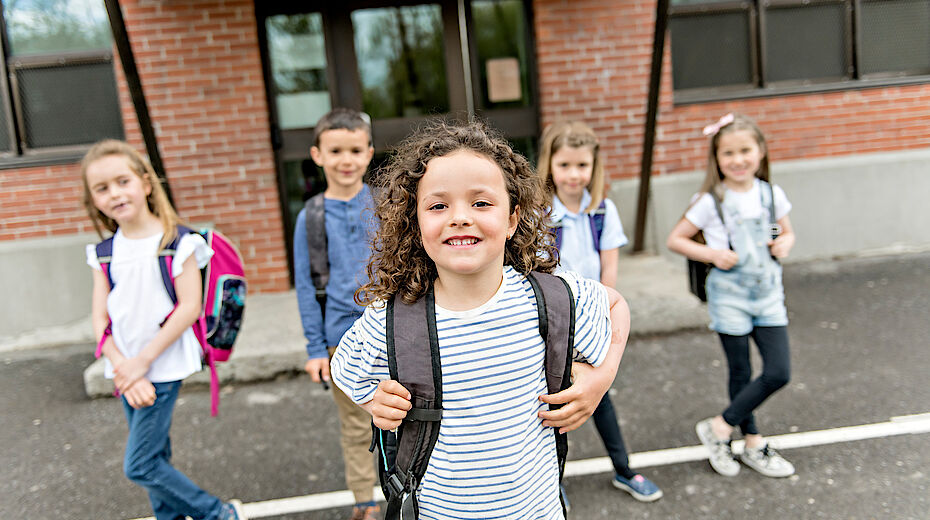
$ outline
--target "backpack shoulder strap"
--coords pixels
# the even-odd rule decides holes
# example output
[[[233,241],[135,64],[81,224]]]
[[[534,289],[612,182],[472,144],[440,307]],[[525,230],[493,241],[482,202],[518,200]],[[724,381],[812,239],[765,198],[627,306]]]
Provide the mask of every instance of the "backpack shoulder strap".
[[[324,196],[322,192],[307,200],[305,207],[305,220],[308,250],[310,261],[311,279],[318,293],[325,290],[329,277],[328,243],[325,224],[325,201]]]
[[[734,250],[730,239],[729,230],[727,227],[722,208],[720,199],[718,198],[716,194],[713,190],[709,190],[708,193],[711,197],[713,201],[715,208],[717,214],[724,229],[727,236],[728,246],[730,250]]]
[[[589,222],[591,229],[593,240],[594,250],[599,253],[600,249],[600,240],[603,233],[606,211],[606,200],[605,198],[594,211],[589,214]]]
[[[399,382],[410,391],[412,406],[397,433],[394,469],[385,485],[388,504],[384,518],[392,518],[399,512],[402,518],[416,518],[416,491],[425,472],[432,451],[437,440],[442,416],[442,380],[435,312],[434,292],[431,286],[425,297],[410,305],[404,303],[395,296],[388,304],[386,312],[386,344],[390,377]]]
[[[113,238],[112,236],[98,243],[95,247],[98,262],[100,263],[102,271],[106,276],[109,283],[110,290],[113,289],[114,284],[110,270],[110,264],[112,261],[112,256]]]
[[[163,284],[173,304],[177,305],[178,301],[174,285],[173,272],[173,260],[182,237],[190,233],[197,233],[184,225],[177,225],[177,235],[169,244],[159,251],[159,265],[162,278]]]
[[[530,272],[527,277],[534,291],[539,315],[539,331],[546,344],[545,369],[548,393],[552,394],[568,388],[571,384],[572,351],[574,347],[574,335],[575,313],[574,299],[568,284],[563,278],[549,274],[537,272]],[[554,430],[560,482],[563,475],[568,446],[567,434],[560,432]],[[567,514],[565,499],[560,492],[560,498],[563,508],[563,513]],[[557,409],[562,405],[550,405],[550,409]]]
[[[533,288],[539,314],[539,326],[540,334],[546,343],[546,355],[545,359],[547,386],[549,393],[556,393],[570,386],[571,352],[573,345],[575,313],[574,300],[565,280],[558,276],[532,271],[527,278]]]

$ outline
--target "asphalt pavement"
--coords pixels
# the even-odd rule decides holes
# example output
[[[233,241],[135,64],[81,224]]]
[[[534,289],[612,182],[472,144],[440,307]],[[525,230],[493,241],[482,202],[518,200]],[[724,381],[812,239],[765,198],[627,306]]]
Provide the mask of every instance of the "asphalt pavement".
[[[758,417],[763,433],[782,436],[887,421],[892,417],[930,413],[930,341],[930,253],[786,265],[793,371],[792,382],[760,407]],[[714,474],[706,461],[668,462],[639,468],[665,490],[665,497],[653,504],[641,504],[609,486],[608,472],[566,477],[565,484],[573,505],[572,518],[649,518],[666,519],[754,518],[930,519],[930,433],[827,443],[781,451],[798,467],[796,477],[770,480],[745,469],[733,480]],[[121,469],[126,430],[119,403],[113,399],[90,399],[85,395],[83,373],[93,360],[91,343],[0,353],[0,435],[5,471],[0,483],[0,519],[127,519],[151,515],[145,494],[123,477]],[[209,393],[198,387],[184,388],[177,407],[172,434],[175,464],[205,488],[224,498],[238,497],[249,505],[266,500],[320,494],[344,489],[334,404],[322,387],[290,371],[265,382],[226,384],[219,418],[209,417]],[[696,445],[694,422],[719,412],[726,402],[726,368],[715,335],[693,327],[682,332],[641,334],[631,339],[612,393],[628,448],[636,456]],[[571,434],[569,460],[577,463],[605,456],[591,424]],[[317,520],[348,518],[348,508],[336,507],[266,518]]]

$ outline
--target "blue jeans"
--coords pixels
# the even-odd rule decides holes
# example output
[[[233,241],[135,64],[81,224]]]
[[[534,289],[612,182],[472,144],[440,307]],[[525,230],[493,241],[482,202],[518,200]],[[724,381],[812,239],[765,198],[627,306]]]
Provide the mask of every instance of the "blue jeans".
[[[181,381],[154,383],[157,398],[152,406],[136,409],[130,406],[123,396],[122,401],[129,428],[129,433],[124,459],[124,474],[133,482],[144,488],[147,492],[157,520],[183,520],[185,515],[197,519],[213,520],[218,517],[223,504],[218,498],[206,493],[170,464],[171,448],[169,434],[174,406],[181,386]]]

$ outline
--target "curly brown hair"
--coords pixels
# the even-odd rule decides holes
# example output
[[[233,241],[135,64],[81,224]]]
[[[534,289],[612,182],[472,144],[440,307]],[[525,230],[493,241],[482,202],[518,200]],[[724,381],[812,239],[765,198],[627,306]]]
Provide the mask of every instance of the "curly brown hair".
[[[406,139],[399,145],[389,163],[375,181],[375,213],[381,225],[372,242],[372,254],[368,266],[369,281],[356,292],[356,301],[364,306],[378,300],[387,301],[396,294],[406,303],[412,303],[424,295],[438,275],[435,264],[427,254],[423,245],[417,217],[417,188],[430,160],[462,150],[471,151],[489,159],[501,169],[508,194],[511,214],[516,207],[520,208],[517,229],[505,245],[504,262],[523,274],[531,271],[552,272],[557,264],[557,255],[547,210],[547,199],[542,184],[525,157],[514,151],[502,136],[483,122],[453,122],[435,120]]]

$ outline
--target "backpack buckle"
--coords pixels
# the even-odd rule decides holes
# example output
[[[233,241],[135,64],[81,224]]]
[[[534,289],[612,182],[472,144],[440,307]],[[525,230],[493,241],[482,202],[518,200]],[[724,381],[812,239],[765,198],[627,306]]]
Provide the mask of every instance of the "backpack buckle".
[[[389,490],[391,495],[395,497],[400,496],[404,492],[405,486],[395,472],[395,474],[390,475],[387,480],[387,486]]]
[[[776,223],[772,223],[770,227],[770,231],[772,238],[776,238],[777,237],[782,233],[783,229],[781,225]]]

